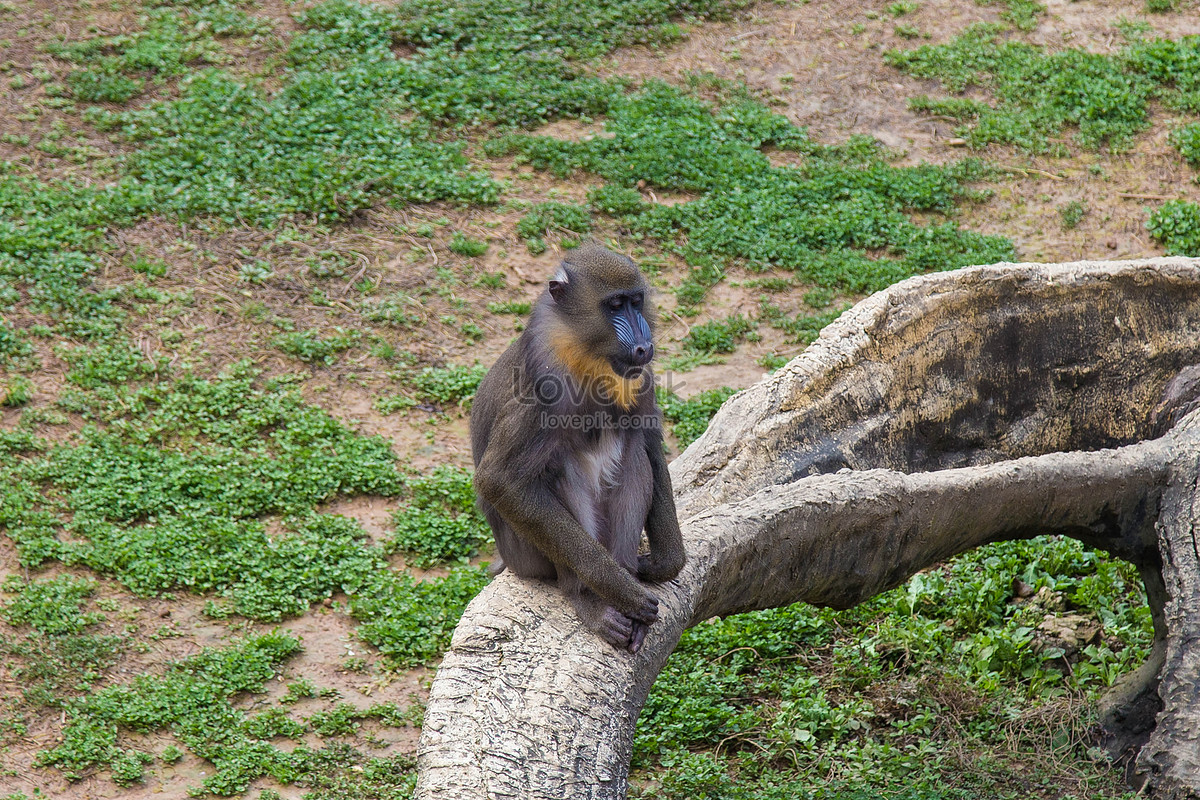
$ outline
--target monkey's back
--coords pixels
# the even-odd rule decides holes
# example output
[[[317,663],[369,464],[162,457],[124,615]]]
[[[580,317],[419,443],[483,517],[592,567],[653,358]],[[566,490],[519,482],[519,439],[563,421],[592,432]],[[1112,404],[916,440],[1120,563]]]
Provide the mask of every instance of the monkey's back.
[[[516,371],[522,368],[525,339],[524,335],[508,347],[483,378],[477,390],[470,412],[469,427],[474,465],[478,467],[488,444],[492,427],[504,403],[515,396],[516,384]]]

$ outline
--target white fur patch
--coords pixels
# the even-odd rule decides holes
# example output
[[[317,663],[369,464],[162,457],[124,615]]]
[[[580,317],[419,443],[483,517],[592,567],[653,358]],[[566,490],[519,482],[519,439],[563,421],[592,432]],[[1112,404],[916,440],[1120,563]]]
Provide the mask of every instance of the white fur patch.
[[[552,280],[557,281],[563,284],[569,284],[569,274],[564,266],[560,266],[558,270],[555,274]]]
[[[611,431],[605,431],[596,446],[580,455],[580,465],[589,484],[598,491],[602,488],[607,489],[615,486],[620,467],[624,454],[624,438]]]
[[[599,540],[607,532],[600,530],[604,523],[601,516],[600,500],[603,492],[616,486],[625,454],[625,439],[614,432],[604,432],[594,447],[576,453],[565,463],[565,473],[559,485],[559,496],[570,512],[589,535]]]

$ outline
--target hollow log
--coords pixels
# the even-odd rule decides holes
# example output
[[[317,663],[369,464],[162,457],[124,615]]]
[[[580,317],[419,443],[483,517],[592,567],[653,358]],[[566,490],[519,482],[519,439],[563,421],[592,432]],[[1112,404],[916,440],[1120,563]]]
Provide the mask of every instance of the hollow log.
[[[705,434],[670,466],[690,560],[676,580],[658,587],[662,613],[636,656],[618,652],[581,627],[554,588],[502,574],[468,606],[433,683],[419,747],[418,798],[622,798],[625,794],[634,727],[651,685],[685,629],[710,617],[801,602],[844,609],[900,584],[915,572],[988,542],[1053,533],[1078,539],[1138,565],[1155,615],[1155,647],[1147,664],[1116,694],[1105,715],[1114,751],[1126,750],[1131,779],[1153,797],[1200,797],[1200,636],[1200,550],[1194,536],[1200,513],[1200,370],[1186,369],[1200,361],[1200,259],[1155,259],[1146,261],[992,265],[912,278],[875,294],[846,312],[794,361],[724,404]]]

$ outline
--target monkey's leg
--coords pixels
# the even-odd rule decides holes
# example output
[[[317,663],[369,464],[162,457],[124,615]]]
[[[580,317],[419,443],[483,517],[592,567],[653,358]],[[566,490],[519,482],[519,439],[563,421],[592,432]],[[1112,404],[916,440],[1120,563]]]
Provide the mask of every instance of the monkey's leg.
[[[555,487],[556,493],[583,530],[606,549],[621,569],[631,572],[627,548],[614,553],[610,526],[605,512],[608,505],[606,497],[610,492],[599,485],[596,474],[588,470],[578,460],[568,460]],[[586,586],[574,571],[562,568],[559,572],[558,584],[585,626],[597,633],[601,638],[618,648],[627,649],[631,647],[636,624],[631,617],[619,611]]]
[[[531,544],[557,567],[575,572],[585,584],[626,616],[652,624],[658,617],[658,599],[625,569],[618,565],[604,546],[580,524],[562,495],[556,493],[554,485],[548,485],[543,475],[518,475],[519,481],[507,474],[504,462],[499,455],[491,461],[496,446],[494,441],[481,460],[475,476],[475,484],[482,497],[494,506],[513,530]]]
[[[483,510],[493,531],[499,564],[493,564],[491,571],[493,575],[497,574],[507,568],[520,577],[530,579],[555,580],[557,573],[555,565],[529,542],[521,538],[495,510],[489,506]]]
[[[522,539],[497,515],[498,521],[493,527],[498,553],[503,560],[503,565],[519,576],[528,579],[555,580],[586,627],[595,632],[607,642],[618,648],[636,650],[632,643],[635,633],[635,626],[645,627],[642,623],[636,622],[603,601],[572,573],[559,574],[554,564],[531,544]],[[639,647],[645,634],[636,640]]]
[[[601,539],[617,563],[632,574],[637,575],[639,564],[638,550],[652,501],[653,474],[650,461],[643,448],[632,443],[625,451],[625,459],[615,487],[608,491],[604,500],[604,517],[609,524]],[[648,624],[632,619],[628,650],[637,652],[649,630]]]
[[[531,543],[520,537],[494,508],[487,504],[482,508],[493,530],[497,549],[505,566],[520,577],[531,579],[557,580],[560,589],[571,603],[584,625],[614,646],[623,649],[630,648],[635,624],[641,626],[603,601],[582,583],[576,575],[568,570],[558,571],[554,564]],[[590,527],[595,528],[599,525],[593,508],[576,503],[577,515],[582,515]],[[621,563],[624,568],[629,569],[628,563]]]

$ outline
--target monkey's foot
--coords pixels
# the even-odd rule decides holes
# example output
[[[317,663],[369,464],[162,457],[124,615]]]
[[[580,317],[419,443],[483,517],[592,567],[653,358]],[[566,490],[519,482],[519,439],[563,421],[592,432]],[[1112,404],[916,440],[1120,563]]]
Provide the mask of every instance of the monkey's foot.
[[[646,593],[639,606],[627,615],[632,619],[648,626],[652,624],[657,620],[659,611],[659,599],[652,594]]]
[[[649,626],[657,620],[659,603],[656,597],[648,594],[642,606],[633,614],[628,617],[631,623],[631,630],[627,648],[632,653],[636,653],[643,643],[648,632]],[[625,618],[626,615],[613,609],[606,609]]]
[[[632,619],[593,595],[583,595],[573,598],[572,603],[585,625],[614,647],[636,652],[643,642],[648,628],[645,623]]]
[[[606,641],[618,648],[627,649],[631,652],[637,652],[632,642],[636,626],[641,626],[612,607],[606,606],[597,622],[596,632]],[[640,639],[645,639],[643,633]]]

